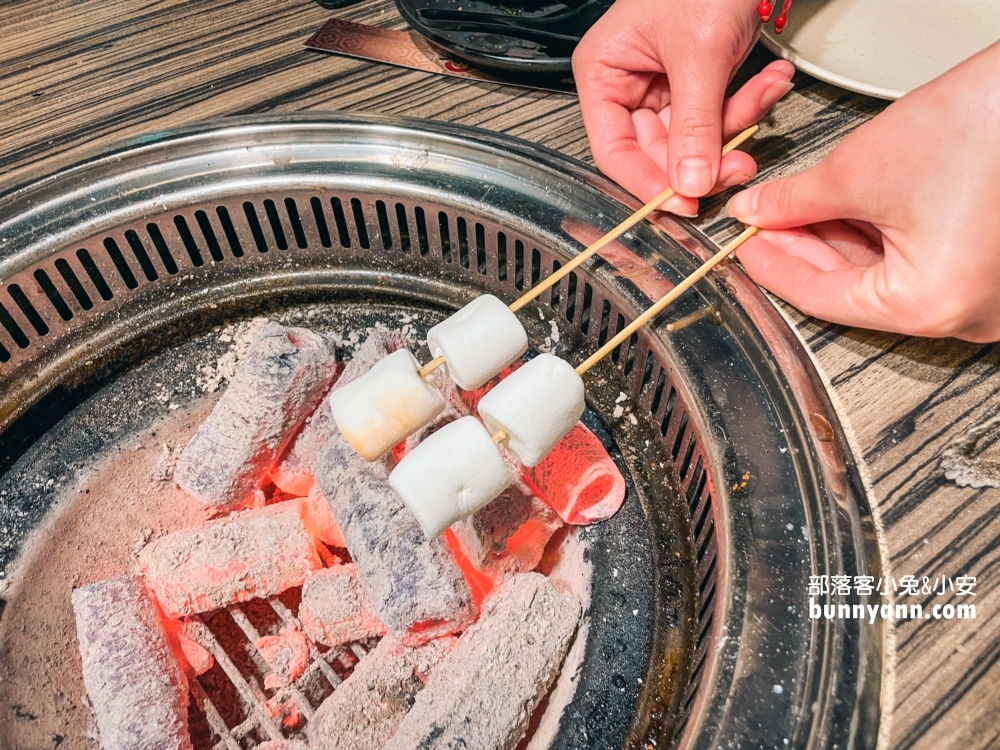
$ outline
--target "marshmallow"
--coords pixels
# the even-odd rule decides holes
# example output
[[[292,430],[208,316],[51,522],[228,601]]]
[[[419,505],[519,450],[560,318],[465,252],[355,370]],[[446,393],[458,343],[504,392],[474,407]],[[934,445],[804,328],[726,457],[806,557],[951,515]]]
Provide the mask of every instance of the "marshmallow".
[[[507,444],[510,450],[526,467],[537,466],[551,450],[571,430],[585,410],[584,384],[581,378],[567,362],[551,354],[541,354],[503,380],[482,398],[477,409],[491,434],[503,429],[508,435]]]
[[[413,514],[428,538],[433,539],[454,523],[471,515],[502,493],[512,482],[513,478],[491,436],[476,418],[469,416],[450,423],[426,439],[410,452],[389,476],[389,484]]]
[[[328,399],[334,420],[343,436],[366,461],[375,461],[384,456],[392,447],[428,424],[444,410],[445,402],[443,395],[419,375],[420,365],[408,350],[400,349],[379,360],[366,374],[331,392]]]
[[[445,357],[449,376],[463,390],[476,390],[524,354],[528,345],[527,334],[517,317],[503,302],[493,295],[482,295],[428,331],[427,343],[433,357]]]

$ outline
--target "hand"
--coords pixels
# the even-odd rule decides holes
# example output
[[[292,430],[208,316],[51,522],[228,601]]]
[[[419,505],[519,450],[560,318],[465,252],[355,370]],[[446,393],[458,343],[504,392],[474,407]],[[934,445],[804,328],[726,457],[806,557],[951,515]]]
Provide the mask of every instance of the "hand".
[[[767,229],[743,245],[737,256],[753,279],[807,314],[833,322],[907,334],[934,337],[952,336],[975,342],[1000,341],[1000,43],[996,43],[935,80],[910,93],[844,139],[824,161],[803,173],[748,189],[732,198],[727,209],[739,220]]]
[[[699,197],[748,181],[756,174],[756,163],[747,153],[733,152],[719,162],[722,143],[760,119],[791,87],[794,66],[782,60],[772,63],[724,102],[725,88],[756,38],[759,26],[755,0],[618,0],[582,39],[573,56],[573,66],[584,122],[598,168],[645,202],[671,186],[680,194],[663,207],[683,216],[696,216]]]

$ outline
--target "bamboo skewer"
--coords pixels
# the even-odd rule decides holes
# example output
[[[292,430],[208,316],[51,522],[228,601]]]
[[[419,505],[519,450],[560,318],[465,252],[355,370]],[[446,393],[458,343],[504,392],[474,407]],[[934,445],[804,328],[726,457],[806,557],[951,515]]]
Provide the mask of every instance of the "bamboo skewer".
[[[747,226],[742,233],[735,238],[627,326],[576,368],[577,374],[581,376],[628,339],[636,331],[651,320],[724,260],[726,259],[747,240],[760,231],[757,227]],[[491,437],[495,444],[503,443],[509,436],[507,432],[501,429]]]
[[[758,232],[758,227],[748,226],[740,235],[735,238],[638,317],[576,368],[576,372],[582,375],[624,342],[635,332],[663,310],[716,266],[728,257],[743,243]]]
[[[667,200],[676,194],[672,188],[667,188],[606,234],[508,306],[511,311],[516,312],[533,300],[546,290],[552,287],[573,270],[648,216]],[[726,155],[737,148],[754,135],[759,129],[759,125],[753,125],[740,133],[725,145],[722,150],[722,155]],[[439,367],[445,364],[445,357],[441,356],[433,359],[419,370],[420,377],[425,377]],[[678,294],[688,287],[682,287]],[[598,361],[591,357],[588,361]],[[699,276],[690,283],[698,280]]]

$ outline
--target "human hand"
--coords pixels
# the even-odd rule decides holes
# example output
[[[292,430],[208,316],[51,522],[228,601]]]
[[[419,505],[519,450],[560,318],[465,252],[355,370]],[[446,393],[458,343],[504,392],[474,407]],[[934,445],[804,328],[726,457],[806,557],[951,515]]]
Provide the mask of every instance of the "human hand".
[[[756,174],[756,164],[748,154],[734,151],[720,160],[722,143],[759,120],[790,88],[794,67],[786,61],[774,61],[725,101],[725,88],[754,41],[758,30],[757,0],[618,0],[584,36],[573,55],[573,67],[583,118],[596,164],[604,173],[646,202],[671,186],[679,193],[663,207],[684,217],[697,215],[699,197],[748,181]]]
[[[933,81],[908,94],[843,140],[826,159],[805,172],[745,190],[732,198],[727,209],[737,219],[764,229],[741,247],[738,257],[753,280],[810,315],[836,323],[928,337],[952,336],[974,342],[1000,341],[1000,43],[996,43]]]

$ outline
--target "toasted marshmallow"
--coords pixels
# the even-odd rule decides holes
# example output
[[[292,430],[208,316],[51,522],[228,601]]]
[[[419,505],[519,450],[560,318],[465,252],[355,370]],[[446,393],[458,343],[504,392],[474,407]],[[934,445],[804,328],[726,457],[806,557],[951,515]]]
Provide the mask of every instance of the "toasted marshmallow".
[[[475,417],[468,416],[451,423],[431,435],[408,454],[389,476],[389,484],[413,514],[428,538],[433,539],[454,523],[471,515],[502,493],[512,482],[513,478],[489,433]]]
[[[362,457],[369,461],[379,460],[395,445],[428,424],[444,410],[445,402],[443,395],[419,375],[420,365],[408,350],[401,349],[390,354],[378,362],[365,374],[346,385],[331,392],[328,399],[334,420],[343,436]]]
[[[428,347],[435,358],[444,356],[449,376],[463,390],[477,389],[523,355],[528,345],[527,334],[517,317],[503,302],[493,295],[482,295],[428,331],[427,339]]]
[[[482,398],[477,409],[490,432],[505,431],[508,435],[507,446],[520,462],[529,467],[536,466],[569,431],[581,417],[585,408],[584,384],[581,378],[567,362],[551,354],[541,354],[503,380]]]

